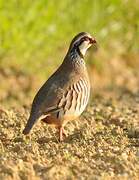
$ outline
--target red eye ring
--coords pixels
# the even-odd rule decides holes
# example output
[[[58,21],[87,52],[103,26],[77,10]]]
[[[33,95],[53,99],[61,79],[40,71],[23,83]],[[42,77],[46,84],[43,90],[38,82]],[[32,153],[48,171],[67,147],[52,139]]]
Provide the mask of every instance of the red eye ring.
[[[84,36],[82,40],[84,41],[88,41],[93,44],[94,43],[96,43],[96,40],[90,37],[85,36],[85,38]]]
[[[84,37],[83,40],[85,41],[89,41],[89,38],[88,37]]]

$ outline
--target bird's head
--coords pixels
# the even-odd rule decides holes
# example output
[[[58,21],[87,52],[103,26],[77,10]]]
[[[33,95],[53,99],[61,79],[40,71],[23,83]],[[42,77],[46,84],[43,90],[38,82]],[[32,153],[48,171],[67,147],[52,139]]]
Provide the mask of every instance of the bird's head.
[[[75,49],[76,49],[81,56],[84,57],[86,52],[89,47],[96,43],[96,41],[90,34],[85,32],[80,32],[82,33],[77,34],[73,39],[70,45],[70,46],[69,50],[71,51]]]

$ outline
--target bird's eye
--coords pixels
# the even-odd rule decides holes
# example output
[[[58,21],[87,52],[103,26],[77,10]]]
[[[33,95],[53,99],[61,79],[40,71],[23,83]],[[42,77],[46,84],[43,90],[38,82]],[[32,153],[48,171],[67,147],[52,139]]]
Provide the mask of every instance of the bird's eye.
[[[84,41],[88,41],[89,40],[88,37],[84,37],[83,39]]]

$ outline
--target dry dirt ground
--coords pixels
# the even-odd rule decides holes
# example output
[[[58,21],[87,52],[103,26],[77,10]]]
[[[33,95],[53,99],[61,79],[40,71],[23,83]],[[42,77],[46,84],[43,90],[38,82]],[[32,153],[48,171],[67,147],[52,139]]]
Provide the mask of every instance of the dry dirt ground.
[[[22,179],[22,180],[31,179],[81,179],[99,180],[120,179],[139,179],[139,90],[135,92],[123,87],[125,86],[114,86],[95,90],[88,108],[78,120],[68,124],[65,128],[69,136],[63,142],[59,143],[57,133],[55,129],[40,122],[35,126],[30,136],[26,137],[21,134],[29,113],[29,103],[25,101],[24,106],[19,105],[15,107],[10,106],[6,108],[4,101],[14,89],[20,93],[20,87],[11,86],[11,90],[7,91],[9,94],[4,93],[1,97],[0,122],[0,180],[15,179],[15,180]],[[21,95],[15,93],[14,100],[24,100],[24,94],[28,94],[28,85],[26,85],[21,88],[26,91]],[[20,79],[17,74],[16,77],[17,81],[16,85],[23,84],[24,79],[21,75]],[[32,98],[28,95],[29,102]],[[1,76],[7,77],[4,73]]]

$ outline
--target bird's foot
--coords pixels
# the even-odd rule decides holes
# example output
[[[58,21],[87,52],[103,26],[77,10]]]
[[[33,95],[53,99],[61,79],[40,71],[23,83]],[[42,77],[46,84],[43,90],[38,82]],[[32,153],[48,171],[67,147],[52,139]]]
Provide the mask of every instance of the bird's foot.
[[[63,127],[59,127],[59,140],[60,142],[63,141],[63,136],[67,137],[67,133],[65,131]]]

